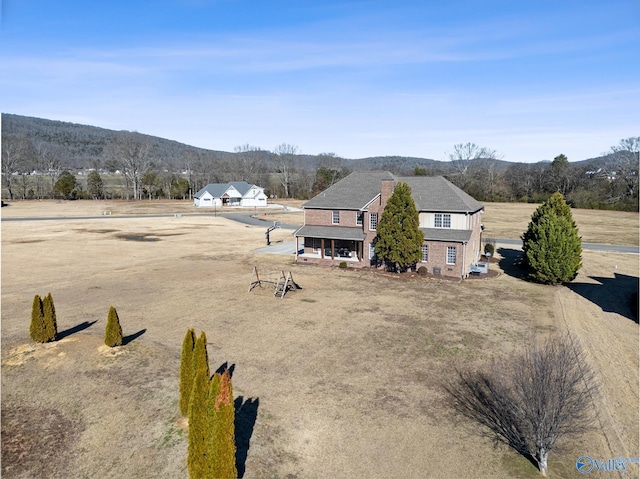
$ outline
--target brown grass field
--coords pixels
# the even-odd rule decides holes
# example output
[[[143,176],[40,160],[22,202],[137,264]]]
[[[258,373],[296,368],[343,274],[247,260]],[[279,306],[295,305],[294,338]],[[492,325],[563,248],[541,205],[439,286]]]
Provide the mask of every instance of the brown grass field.
[[[601,383],[601,393],[592,399],[596,414],[591,433],[561,443],[550,457],[550,477],[583,477],[574,465],[582,454],[600,459],[639,457],[638,327],[629,299],[638,286],[638,255],[584,251],[581,273],[570,286],[552,287],[523,282],[513,264],[514,249],[499,248],[500,262],[490,266],[499,273],[495,278],[453,281],[294,265],[290,256],[256,253],[264,245],[264,229],[209,215],[186,216],[194,211],[189,202],[33,202],[15,202],[2,210],[2,218],[21,217],[101,216],[97,218],[1,222],[2,268],[2,478],[185,478],[187,447],[185,425],[177,410],[181,342],[188,327],[206,331],[212,371],[223,364],[234,365],[233,382],[238,409],[238,463],[245,478],[536,478],[539,474],[525,458],[478,435],[477,428],[452,414],[442,387],[458,367],[482,364],[519,349],[530,339],[568,330],[581,341]],[[573,210],[584,242],[638,245],[638,214]],[[517,238],[526,227],[535,205],[487,204],[484,220],[488,237]],[[53,293],[62,340],[48,344],[32,344],[28,332],[33,296]],[[265,279],[272,271],[290,271],[302,289],[276,299],[270,287],[248,290],[253,265]],[[111,350],[102,344],[109,305],[116,306],[128,344]],[[301,213],[268,214],[265,218],[300,225]],[[273,243],[292,241],[291,230],[279,229],[270,234]],[[638,463],[628,464],[624,477],[638,477]],[[165,217],[131,217],[130,215],[167,212]],[[610,477],[615,472],[592,473],[593,477]]]

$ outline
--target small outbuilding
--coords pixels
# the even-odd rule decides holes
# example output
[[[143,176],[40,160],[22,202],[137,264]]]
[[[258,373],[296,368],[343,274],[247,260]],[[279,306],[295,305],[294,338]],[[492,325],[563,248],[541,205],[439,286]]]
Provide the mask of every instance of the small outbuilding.
[[[267,207],[267,197],[264,192],[264,188],[241,181],[239,182],[231,182],[224,184],[209,184],[203,188],[194,195],[194,207],[221,207],[225,206],[248,207]]]

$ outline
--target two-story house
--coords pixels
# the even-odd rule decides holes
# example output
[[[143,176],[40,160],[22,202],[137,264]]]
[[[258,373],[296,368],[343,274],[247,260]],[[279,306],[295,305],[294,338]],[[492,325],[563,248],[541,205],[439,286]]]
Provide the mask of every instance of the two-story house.
[[[374,252],[377,224],[397,182],[405,182],[411,187],[413,199],[419,214],[420,228],[424,235],[421,261],[417,266],[426,266],[431,273],[463,278],[469,275],[471,265],[476,263],[480,258],[482,227],[481,218],[484,208],[478,201],[442,177],[397,177],[386,171],[353,172],[303,205],[304,213],[304,225],[294,233],[297,242],[296,263],[335,265],[345,261],[349,267],[370,267],[378,264]]]

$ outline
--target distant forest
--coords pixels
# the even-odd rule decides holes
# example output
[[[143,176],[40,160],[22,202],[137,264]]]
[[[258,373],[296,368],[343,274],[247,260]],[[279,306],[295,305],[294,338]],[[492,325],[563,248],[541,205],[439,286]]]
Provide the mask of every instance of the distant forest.
[[[640,137],[622,139],[604,156],[571,163],[560,151],[553,161],[530,164],[502,161],[496,151],[472,143],[452,145],[449,161],[397,156],[345,159],[330,153],[315,155],[302,154],[295,145],[283,144],[270,151],[247,144],[238,146],[231,152],[201,149],[170,140],[134,132],[111,130],[90,126],[2,113],[2,198],[7,200],[50,198],[87,199],[120,198],[126,199],[189,198],[207,184],[242,180],[264,187],[267,194],[273,197],[311,198],[351,172],[361,170],[386,170],[401,176],[424,175],[441,175],[480,201],[541,202],[559,190],[573,207],[638,211],[638,168],[640,161]]]

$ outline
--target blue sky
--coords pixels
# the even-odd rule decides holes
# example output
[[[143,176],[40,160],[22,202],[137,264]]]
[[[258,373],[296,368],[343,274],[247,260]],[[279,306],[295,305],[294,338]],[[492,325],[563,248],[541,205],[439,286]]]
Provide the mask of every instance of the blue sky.
[[[5,112],[151,134],[205,148],[229,151],[247,143],[270,151],[282,143],[295,144],[303,154],[330,152],[348,158],[389,155],[415,156],[444,160],[454,144],[470,142],[496,150],[507,162],[550,160],[562,152],[573,162],[600,155],[623,138],[640,135],[640,0],[437,1],[315,1],[167,0],[139,1],[3,0],[0,45],[0,109]]]

